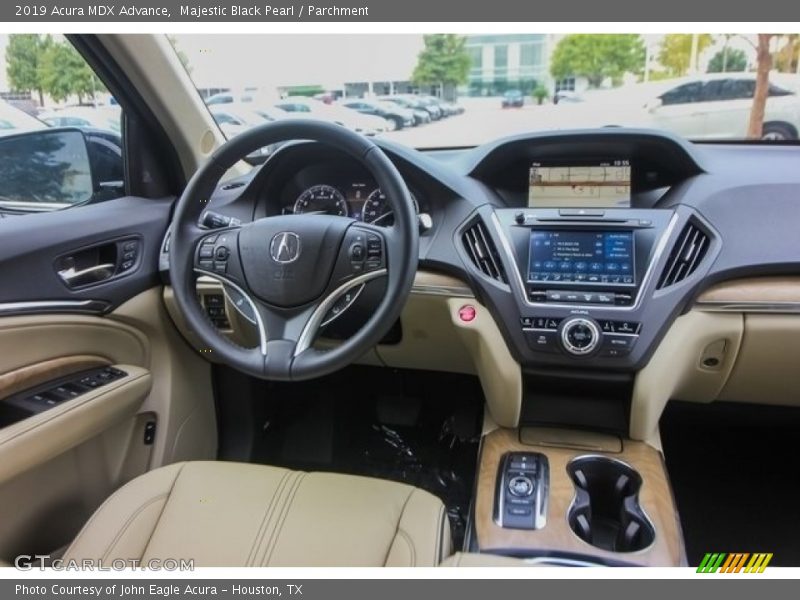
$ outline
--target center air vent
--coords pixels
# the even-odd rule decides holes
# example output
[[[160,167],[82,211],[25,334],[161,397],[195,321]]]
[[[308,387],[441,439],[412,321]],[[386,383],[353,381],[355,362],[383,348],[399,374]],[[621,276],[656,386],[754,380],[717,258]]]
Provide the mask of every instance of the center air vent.
[[[658,284],[657,289],[667,288],[689,277],[697,268],[707,253],[710,243],[709,236],[690,220],[680,234],[670,254]]]
[[[503,266],[494,243],[490,237],[484,223],[479,219],[462,233],[462,239],[467,253],[477,268],[487,276],[499,282],[507,283]]]

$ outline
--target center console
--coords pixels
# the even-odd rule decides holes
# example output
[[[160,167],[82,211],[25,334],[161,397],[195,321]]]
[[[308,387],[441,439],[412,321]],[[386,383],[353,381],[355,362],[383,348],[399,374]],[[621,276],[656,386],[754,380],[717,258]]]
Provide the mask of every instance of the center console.
[[[498,429],[483,437],[469,551],[534,560],[546,560],[550,563],[661,566],[683,566],[686,560],[679,521],[661,454],[647,444],[591,432],[524,427],[520,430]]]
[[[487,219],[497,241],[497,253],[510,266],[505,274],[512,292],[513,308],[506,298],[499,312],[516,343],[521,364],[538,364],[568,366],[586,365],[617,370],[632,370],[642,363],[649,347],[675,308],[674,302],[663,302],[654,297],[663,276],[664,263],[673,251],[674,238],[682,220],[676,212],[664,209],[584,208],[569,209],[549,208],[495,209]],[[692,245],[685,250],[695,252]]]

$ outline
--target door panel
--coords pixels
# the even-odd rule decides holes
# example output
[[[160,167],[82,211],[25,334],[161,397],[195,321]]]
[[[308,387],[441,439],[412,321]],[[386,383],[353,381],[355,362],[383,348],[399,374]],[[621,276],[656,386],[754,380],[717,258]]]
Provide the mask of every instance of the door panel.
[[[0,220],[0,274],[4,282],[0,289],[0,314],[40,311],[48,312],[52,307],[45,305],[38,309],[33,303],[49,301],[98,301],[104,303],[103,312],[109,312],[128,299],[158,283],[158,251],[169,221],[173,198],[158,200],[126,197],[101,203],[71,208],[66,210],[9,217]],[[104,246],[123,239],[140,239],[140,243],[135,265],[130,270],[103,281],[71,289],[57,272],[63,268],[63,259],[77,254],[82,250]],[[99,312],[96,308],[81,306],[76,303],[70,310],[76,312]]]
[[[215,459],[217,439],[210,365],[187,345],[174,326],[164,307],[158,267],[159,250],[169,221],[174,198],[152,199],[129,197],[58,211],[0,218],[0,382],[0,504],[18,507],[13,519],[0,519],[0,560],[11,561],[18,553],[50,553],[69,543],[85,521],[107,496],[128,480],[152,468],[180,460]],[[86,391],[40,413],[19,412],[19,407],[39,393],[37,386],[98,365],[116,365],[128,375],[98,388]],[[66,282],[61,275],[91,268],[93,261],[115,263],[126,251],[118,240],[138,240],[134,265],[122,271],[116,263],[110,272]]]
[[[48,553],[69,542],[94,509],[119,486],[147,470],[179,460],[216,459],[217,432],[209,364],[188,346],[172,324],[162,300],[162,286],[156,286],[128,300],[107,316],[67,314],[0,316],[0,414],[11,395],[23,395],[42,383],[98,365],[115,364],[130,375],[107,387],[97,388],[95,396],[79,396],[43,413],[0,428],[0,505],[22,507],[12,519],[0,519],[0,560],[10,560],[18,553]],[[155,434],[146,441],[144,429],[148,423],[156,426]]]

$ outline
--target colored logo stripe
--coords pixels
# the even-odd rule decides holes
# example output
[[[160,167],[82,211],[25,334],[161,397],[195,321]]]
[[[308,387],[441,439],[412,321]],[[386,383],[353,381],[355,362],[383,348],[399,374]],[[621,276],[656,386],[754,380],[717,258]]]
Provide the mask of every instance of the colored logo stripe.
[[[747,566],[744,572],[749,573],[763,573],[773,556],[773,553],[760,553],[758,554],[754,554]]]
[[[773,553],[706,553],[703,559],[697,569],[697,573],[737,573],[741,572],[748,573],[763,573],[773,556]]]

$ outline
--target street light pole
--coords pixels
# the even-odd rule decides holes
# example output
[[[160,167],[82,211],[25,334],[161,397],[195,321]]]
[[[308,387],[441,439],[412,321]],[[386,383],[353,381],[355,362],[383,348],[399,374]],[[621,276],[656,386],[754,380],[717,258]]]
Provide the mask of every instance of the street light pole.
[[[692,34],[690,57],[690,62],[688,71],[690,75],[695,75],[697,72],[698,49],[699,35],[696,33]]]

